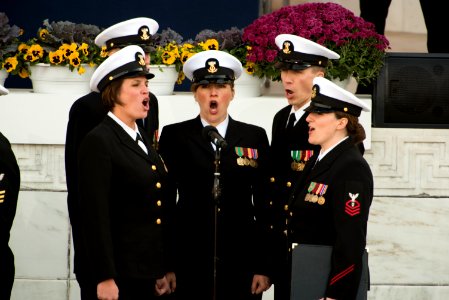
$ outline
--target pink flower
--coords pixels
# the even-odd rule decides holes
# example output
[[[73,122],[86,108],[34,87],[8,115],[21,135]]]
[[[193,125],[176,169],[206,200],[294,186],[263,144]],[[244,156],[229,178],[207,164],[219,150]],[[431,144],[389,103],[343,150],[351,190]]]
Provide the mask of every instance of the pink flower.
[[[298,35],[324,45],[330,49],[339,53],[342,59],[333,63],[328,71],[339,78],[356,75],[356,79],[371,80],[370,76],[376,76],[377,72],[370,72],[365,78],[363,74],[368,72],[373,68],[377,70],[381,64],[386,50],[389,46],[388,40],[382,35],[377,34],[372,23],[367,22],[339,4],[327,2],[328,3],[308,3],[291,6],[286,6],[269,14],[260,17],[244,29],[242,39],[252,47],[248,54],[248,60],[260,65],[260,75],[265,75],[271,78],[279,78],[279,72],[273,67],[277,59],[276,54],[278,50],[274,42],[276,36],[283,33]],[[352,61],[359,56],[359,61]],[[350,58],[345,60],[346,56]]]

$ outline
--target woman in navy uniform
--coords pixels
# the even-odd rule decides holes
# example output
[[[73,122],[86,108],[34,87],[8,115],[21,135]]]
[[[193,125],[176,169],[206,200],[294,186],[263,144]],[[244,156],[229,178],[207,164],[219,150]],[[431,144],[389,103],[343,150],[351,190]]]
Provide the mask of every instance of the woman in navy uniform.
[[[0,299],[10,299],[11,292],[13,285],[15,273],[14,256],[9,246],[10,232],[16,212],[17,203],[20,186],[20,171],[9,141],[4,135],[0,133]],[[8,90],[0,85],[0,95],[8,94]]]
[[[241,63],[234,57],[226,52],[211,50],[196,54],[187,60],[183,67],[183,71],[192,82],[191,89],[201,112],[196,118],[164,127],[161,134],[159,149],[168,169],[171,195],[170,201],[175,202],[177,193],[175,240],[176,238],[176,254],[177,300],[199,299],[204,300],[218,299],[233,300],[261,299],[263,291],[269,288],[269,253],[267,235],[268,226],[265,214],[267,214],[266,173],[269,143],[265,130],[259,127],[234,120],[228,114],[227,109],[234,96],[234,80],[239,77],[242,71]],[[219,135],[225,139],[227,146],[222,146],[219,164],[221,194],[216,201],[213,195],[215,164],[215,147],[207,134],[203,135],[205,126],[215,126]],[[214,238],[216,238],[216,257],[214,253]],[[215,207],[218,214],[215,219]]]
[[[369,111],[368,107],[360,100],[352,94],[342,89],[326,79],[318,77],[314,79],[314,88],[311,104],[306,110],[310,113],[306,120],[309,124],[309,143],[321,145],[321,150],[312,157],[297,185],[297,190],[293,193],[289,207],[291,217],[288,223],[289,231],[289,241],[296,244],[323,245],[332,246],[331,263],[330,273],[325,291],[324,299],[356,299],[362,271],[362,256],[365,251],[368,215],[373,196],[373,178],[369,165],[362,156],[357,146],[365,137],[365,133],[358,121],[361,111]]]
[[[308,113],[304,111],[309,105],[312,93],[313,78],[325,75],[325,69],[330,59],[339,59],[338,54],[314,42],[298,36],[289,34],[281,34],[276,37],[275,42],[279,49],[277,68],[281,70],[281,79],[285,92],[285,96],[288,101],[288,105],[275,114],[273,121],[270,160],[270,175],[271,197],[273,212],[274,245],[276,245],[276,273],[274,277],[274,300],[280,300],[289,299],[290,293],[290,267],[287,237],[288,201],[292,186],[304,169],[305,165],[314,153],[320,149],[320,145],[313,145],[308,142],[308,125],[306,121]]]
[[[137,46],[127,46],[111,56],[100,65],[92,76],[90,84],[93,91],[101,92],[102,98],[109,111],[104,120],[87,135],[80,146],[79,159],[79,182],[81,222],[82,235],[85,243],[89,280],[88,288],[81,292],[84,299],[146,299],[153,299],[154,295],[170,292],[169,284],[165,275],[168,270],[164,249],[163,229],[165,209],[166,170],[163,162],[150,144],[146,136],[139,133],[143,130],[136,125],[136,120],[145,118],[149,109],[148,79],[155,77],[145,67],[143,50]]]
[[[68,196],[67,194],[68,210],[72,230],[75,253],[74,260],[74,270],[78,282],[82,289],[83,283],[83,277],[84,261],[82,249],[82,239],[80,235],[79,220],[78,193],[78,178],[77,157],[80,145],[87,133],[102,122],[108,112],[108,108],[104,106],[100,93],[93,91],[76,100],[71,107],[69,114],[69,120],[67,125],[65,147],[65,168]],[[145,49],[154,42],[149,37],[157,32],[158,28],[158,24],[155,20],[148,18],[134,18],[116,24],[104,30],[96,37],[95,42],[97,46],[105,48],[109,55],[130,44],[134,44],[140,46]],[[159,123],[158,118],[158,101],[155,95],[151,93],[149,103],[150,109],[145,119],[137,120],[138,125],[143,127],[144,131],[150,138],[150,143],[156,146],[157,135]],[[149,65],[149,55],[146,55],[147,68]]]

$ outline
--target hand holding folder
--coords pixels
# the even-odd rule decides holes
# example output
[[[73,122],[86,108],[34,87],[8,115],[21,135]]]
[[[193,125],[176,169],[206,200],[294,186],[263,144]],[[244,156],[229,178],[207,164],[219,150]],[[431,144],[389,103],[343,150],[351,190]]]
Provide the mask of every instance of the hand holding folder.
[[[292,247],[292,265],[291,288],[291,296],[290,300],[316,300],[324,297],[328,283],[329,275],[331,268],[331,263],[332,247],[323,245],[310,245],[303,244]],[[365,249],[362,259],[363,264],[362,275],[356,300],[366,300],[369,286],[368,253]]]

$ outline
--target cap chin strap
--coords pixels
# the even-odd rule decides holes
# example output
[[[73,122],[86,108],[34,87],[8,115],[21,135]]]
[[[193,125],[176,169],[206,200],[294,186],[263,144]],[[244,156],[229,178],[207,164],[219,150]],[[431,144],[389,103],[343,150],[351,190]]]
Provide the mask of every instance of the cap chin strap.
[[[151,74],[136,61],[132,61],[110,72],[106,75],[100,81],[97,86],[100,91],[101,91],[112,81],[125,76],[131,77],[135,75],[141,74],[148,79],[154,78],[154,74]]]
[[[153,42],[151,38],[147,40],[142,40],[142,38],[138,35],[131,35],[127,36],[124,36],[111,39],[107,41],[106,40],[105,46],[106,44],[106,50],[108,51],[114,48],[122,48],[129,45],[145,45],[150,44]]]
[[[293,52],[289,54],[285,54],[283,51],[279,51],[279,55],[280,61],[286,63],[304,65],[308,65],[306,64],[324,67],[327,67],[328,62],[328,58],[323,56],[303,53],[299,52]]]

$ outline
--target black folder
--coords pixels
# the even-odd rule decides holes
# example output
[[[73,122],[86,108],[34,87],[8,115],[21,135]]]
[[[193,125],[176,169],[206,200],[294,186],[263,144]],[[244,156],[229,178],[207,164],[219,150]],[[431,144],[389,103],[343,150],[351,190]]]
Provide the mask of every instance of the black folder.
[[[292,265],[291,288],[291,296],[290,300],[316,300],[324,297],[329,278],[331,265],[332,246],[298,244],[292,250]],[[362,269],[362,275],[356,300],[366,300],[369,287],[368,253],[365,249],[362,259],[363,266]]]

